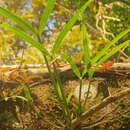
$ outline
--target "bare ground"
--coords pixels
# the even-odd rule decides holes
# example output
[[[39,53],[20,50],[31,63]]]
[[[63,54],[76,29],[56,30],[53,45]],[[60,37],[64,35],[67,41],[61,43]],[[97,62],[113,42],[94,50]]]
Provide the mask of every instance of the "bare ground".
[[[31,90],[33,101],[29,103],[26,102],[18,98],[14,98],[14,96],[24,96],[23,92],[20,86],[15,87],[5,86],[1,86],[0,103],[0,130],[60,130],[62,126],[63,127],[65,122],[63,116],[61,109],[57,102],[57,101],[53,87],[50,83],[45,83],[47,84],[43,84],[35,86],[30,88]],[[130,103],[129,98],[125,97],[119,101],[115,103],[110,104],[106,107],[102,109],[98,112],[92,117],[88,117],[85,122],[76,129],[79,130],[111,130],[115,130],[130,129]],[[86,109],[88,109],[92,106],[102,101],[103,96],[101,92],[97,97],[98,84],[101,80],[105,80],[100,78],[95,78],[93,83],[92,86],[90,97],[87,103]],[[78,102],[78,97],[79,83],[76,78],[73,80],[68,80],[68,81],[64,83],[64,89],[66,93],[70,92],[71,91],[73,92],[73,96],[72,100],[73,104]],[[130,80],[128,79],[119,81],[118,80],[119,86],[110,86],[110,83],[108,83],[110,89],[110,93],[113,94],[119,92],[127,87],[130,87]],[[88,81],[85,78],[82,83],[87,86]],[[87,90],[85,86],[83,93],[85,94],[86,90]],[[71,105],[70,109],[73,113],[74,111]],[[84,100],[84,95],[82,95],[82,100]],[[5,97],[9,97],[8,99]]]

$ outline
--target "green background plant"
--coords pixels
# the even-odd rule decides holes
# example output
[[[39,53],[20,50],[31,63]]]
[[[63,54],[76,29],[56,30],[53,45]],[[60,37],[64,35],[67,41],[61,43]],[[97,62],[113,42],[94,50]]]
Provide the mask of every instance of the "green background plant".
[[[22,39],[29,43],[33,46],[39,50],[40,50],[43,55],[46,64],[54,85],[59,102],[64,113],[64,117],[66,118],[66,122],[70,125],[71,125],[71,115],[69,109],[68,101],[65,95],[61,81],[56,66],[55,61],[62,45],[64,39],[72,28],[78,22],[82,21],[81,17],[86,10],[86,9],[93,1],[94,0],[90,0],[83,4],[83,5],[75,14],[65,25],[62,30],[58,35],[54,44],[51,48],[51,51],[47,50],[46,48],[46,44],[42,44],[43,41],[42,36],[44,33],[48,20],[53,8],[56,1],[54,0],[50,0],[45,4],[47,4],[43,14],[42,15],[40,20],[39,18],[39,25],[37,25],[34,29],[32,26],[16,15],[8,10],[1,7],[0,8],[0,14],[10,18],[13,22],[10,24],[5,23],[1,24],[1,26],[13,32]],[[79,98],[79,102],[78,115],[79,117],[82,113],[81,93],[82,87],[82,81],[83,77],[87,72],[89,76],[90,85],[91,84],[91,80],[95,71],[95,70],[99,65],[103,63],[120,50],[124,47],[129,44],[130,40],[126,40],[120,44],[115,46],[111,51],[110,51],[109,50],[111,46],[115,44],[119,40],[130,31],[130,29],[126,29],[125,31],[121,33],[111,41],[107,43],[105,47],[100,51],[94,54],[97,56],[91,57],[90,50],[90,41],[89,36],[86,30],[86,25],[82,25],[83,39],[83,50],[83,55],[85,66],[85,70],[81,73],[77,66],[73,60],[70,55],[64,56],[67,62],[71,65],[72,69],[76,75],[79,79],[80,85]],[[49,65],[51,64],[53,65],[53,69],[52,71]],[[109,52],[109,54],[106,54],[106,51],[109,51]],[[19,24],[17,28],[17,25],[14,24]],[[89,84],[89,88],[91,87]],[[89,94],[89,89],[88,92]]]

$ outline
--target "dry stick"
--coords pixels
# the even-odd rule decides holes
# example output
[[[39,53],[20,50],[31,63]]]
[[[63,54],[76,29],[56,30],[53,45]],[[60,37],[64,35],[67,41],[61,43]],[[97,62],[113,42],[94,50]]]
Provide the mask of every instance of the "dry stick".
[[[104,115],[95,121],[90,124],[86,124],[89,126],[83,128],[91,128],[100,124],[103,122],[109,121],[107,120],[103,121],[104,118],[108,115],[117,110],[119,106],[119,104],[110,112],[105,113]],[[113,119],[108,119],[111,120]]]
[[[79,124],[87,119],[87,117],[91,115],[92,117],[92,113],[93,114],[106,106],[111,103],[114,102],[119,99],[123,97],[124,96],[128,96],[126,95],[130,94],[130,88],[126,89],[116,94],[105,99],[100,103],[94,106],[89,110],[84,113],[78,118],[74,119],[72,122],[72,128],[77,128],[75,127],[79,125]]]
[[[112,119],[107,119],[109,120],[104,120],[95,124],[90,127],[84,127],[84,129],[89,129],[99,125],[105,123],[112,122]]]

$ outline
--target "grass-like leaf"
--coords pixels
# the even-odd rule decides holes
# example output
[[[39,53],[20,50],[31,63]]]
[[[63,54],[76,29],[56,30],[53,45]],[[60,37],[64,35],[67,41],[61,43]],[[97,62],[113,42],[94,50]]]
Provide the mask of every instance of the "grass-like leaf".
[[[69,92],[68,96],[67,94],[66,100],[67,104],[70,104],[71,103],[71,99],[73,94],[72,92]]]
[[[14,98],[18,98],[23,100],[24,101],[28,102],[28,101],[25,97],[21,96],[14,96]]]
[[[130,32],[130,28],[127,29],[119,34],[116,38],[114,38],[111,42],[107,43],[107,45],[100,51],[99,52],[92,60],[92,64],[95,64],[104,54],[105,56],[105,54],[111,46],[117,42],[119,40],[125,35],[129,32]]]
[[[80,70],[79,69],[72,59],[71,56],[67,55],[62,55],[63,59],[65,59],[71,66],[72,70],[79,79],[81,76]]]
[[[83,39],[83,46],[84,58],[85,64],[88,65],[89,64],[91,60],[90,55],[89,44],[89,40],[90,42],[89,38],[86,28],[86,27],[83,23],[82,27]]]
[[[58,82],[56,82],[56,87],[58,95],[61,101],[62,99],[63,101],[63,97],[62,92],[60,86]]]
[[[32,101],[31,93],[29,88],[26,84],[22,84],[21,86],[23,89],[24,95],[25,93],[25,97],[29,103],[30,102]]]
[[[69,21],[65,26],[61,32],[58,36],[53,47],[52,52],[53,54],[57,53],[60,48],[60,47],[62,43],[62,41],[66,35],[72,27],[83,13],[87,7],[91,4],[92,1],[93,3],[93,0],[88,0],[81,8]]]
[[[22,39],[31,44],[43,53],[47,55],[49,55],[48,51],[45,49],[43,45],[36,40],[34,39],[30,36],[24,32],[8,24],[5,23],[0,25],[1,26],[7,29],[8,29],[8,30],[13,32],[17,35]]]
[[[43,14],[42,15],[40,22],[39,31],[40,36],[41,35],[45,27],[51,12],[53,10],[55,3],[56,0],[48,0],[47,7],[45,9]]]
[[[84,76],[88,71],[87,67],[85,66],[84,70],[82,72],[82,77],[84,77]]]
[[[97,67],[102,64],[107,60],[109,59],[107,58],[110,58],[112,56],[124,47],[128,44],[130,43],[130,40],[128,40],[124,42],[119,45],[118,45],[114,48],[106,55],[102,58],[96,63],[96,67]]]
[[[6,9],[5,9],[1,7],[0,8],[0,14],[9,18],[13,21],[17,23],[18,25],[24,29],[25,29],[30,32],[31,32],[36,35],[36,33],[33,27],[29,25],[26,21],[22,19],[13,13],[12,13]]]

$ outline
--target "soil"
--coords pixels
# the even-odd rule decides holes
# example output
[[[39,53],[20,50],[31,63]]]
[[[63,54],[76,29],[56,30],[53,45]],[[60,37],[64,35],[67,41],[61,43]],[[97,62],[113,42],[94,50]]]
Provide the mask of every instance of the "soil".
[[[20,86],[21,85],[11,86],[1,84],[0,89],[1,90],[0,97],[0,130],[61,130],[65,123],[64,119],[63,114],[59,105],[57,99],[55,95],[54,87],[48,81],[48,83],[32,86],[30,87],[32,99],[32,101],[28,102],[25,101],[17,96],[25,97],[23,90]],[[125,97],[119,101],[115,103],[110,104],[106,107],[102,109],[98,112],[92,117],[88,117],[84,123],[75,129],[80,130],[115,130],[130,129],[130,103],[129,98]],[[90,89],[90,93],[89,98],[87,102],[86,109],[88,109],[94,105],[102,101],[103,100],[103,96],[102,92],[98,92],[99,84],[102,80],[103,81],[107,79],[97,77],[93,79],[92,88]],[[72,92],[73,96],[72,95],[72,100],[73,104],[78,102],[78,99],[79,83],[77,79],[72,79],[74,80],[68,80],[63,84],[66,94]],[[109,90],[111,94],[114,94],[121,91],[121,90],[127,88],[125,87],[130,87],[130,79],[125,79],[118,81],[118,87],[117,84],[113,86],[112,82],[107,84],[109,86]],[[83,83],[83,93],[81,97],[82,101],[84,101],[84,94],[85,96],[87,89],[88,91],[88,80],[84,78]],[[74,114],[74,109],[70,105],[70,109]],[[111,81],[116,82],[116,81],[112,79]],[[92,123],[95,122],[94,124]]]

